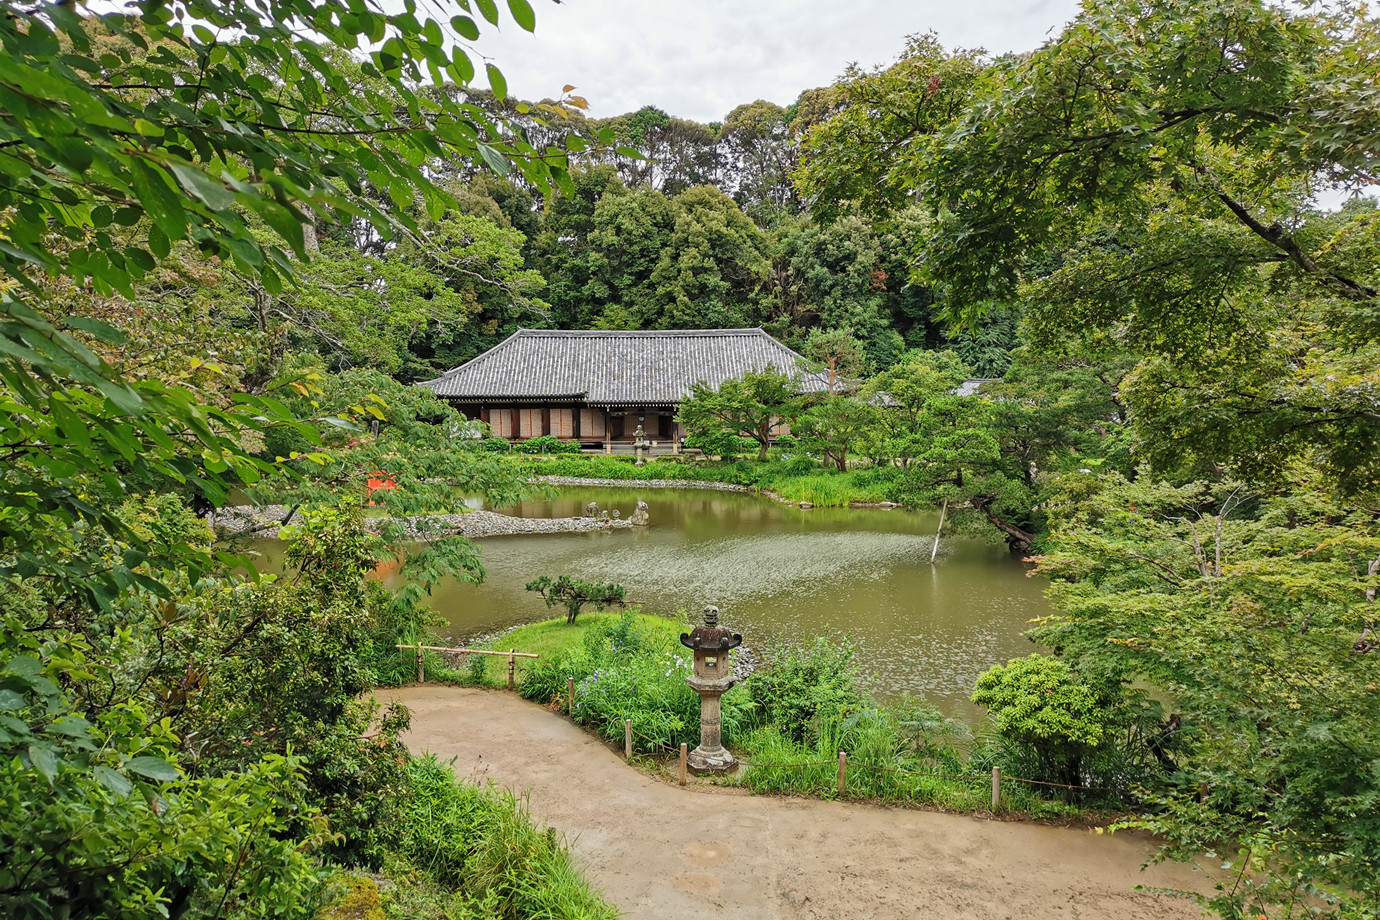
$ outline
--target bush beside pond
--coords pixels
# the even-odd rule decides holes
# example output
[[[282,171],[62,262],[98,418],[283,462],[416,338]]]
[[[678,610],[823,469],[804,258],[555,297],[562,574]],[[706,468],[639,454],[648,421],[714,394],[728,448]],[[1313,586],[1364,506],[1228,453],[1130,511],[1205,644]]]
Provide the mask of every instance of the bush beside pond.
[[[1124,808],[1134,783],[1153,779],[1150,764],[1128,771],[1134,759],[1111,744],[1085,760],[1085,785],[1101,786],[1103,791],[1078,793],[1016,780],[1049,780],[1038,753],[1022,738],[999,732],[995,721],[977,733],[928,704],[910,699],[883,705],[862,689],[851,646],[819,639],[777,647],[767,657],[767,663],[723,698],[722,738],[749,766],[734,782],[759,793],[836,797],[838,751],[848,751],[847,797],[962,811],[980,811],[990,808],[990,770],[1000,765],[1004,775],[1002,810],[1057,820]],[[677,638],[686,627],[674,621],[632,612],[592,616],[572,628],[559,619],[520,628],[495,643],[505,649],[539,650],[542,657],[521,677],[521,695],[570,715],[608,740],[622,745],[625,718],[633,722],[635,752],[646,754],[699,742],[699,697],[685,684],[693,659]],[[567,700],[569,678],[576,680],[573,712]],[[491,684],[504,684],[507,671],[496,668]]]
[[[578,644],[571,644],[542,659],[528,671],[520,689],[523,697],[545,704],[553,704],[610,740],[623,741],[625,719],[632,722],[635,750],[651,754],[659,744],[673,749],[682,743],[699,743],[699,696],[686,685],[692,662],[689,650],[679,644],[678,635],[690,627],[630,612],[566,628],[583,630]],[[749,721],[750,699],[740,694],[723,697],[723,737],[728,744]],[[576,680],[573,712],[567,700],[569,678]]]

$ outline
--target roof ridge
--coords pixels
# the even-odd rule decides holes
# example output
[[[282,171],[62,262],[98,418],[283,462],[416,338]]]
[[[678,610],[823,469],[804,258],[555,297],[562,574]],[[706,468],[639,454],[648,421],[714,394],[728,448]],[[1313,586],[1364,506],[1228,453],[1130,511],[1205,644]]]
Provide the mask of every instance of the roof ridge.
[[[519,328],[513,336],[536,337],[653,337],[676,336],[768,335],[761,326],[753,327],[711,329],[630,330],[584,330],[537,329]]]

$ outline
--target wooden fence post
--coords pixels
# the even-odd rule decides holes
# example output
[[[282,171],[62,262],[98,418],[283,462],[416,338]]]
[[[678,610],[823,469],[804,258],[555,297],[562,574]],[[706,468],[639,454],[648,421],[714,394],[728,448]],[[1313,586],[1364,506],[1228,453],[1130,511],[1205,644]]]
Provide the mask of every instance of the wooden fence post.
[[[844,796],[846,789],[846,775],[847,755],[845,751],[839,751],[838,758],[837,793],[840,798]]]
[[[630,761],[632,754],[632,731],[630,719],[625,719],[625,761]]]
[[[510,649],[508,668],[508,690],[515,690],[515,649]]]
[[[573,709],[574,683],[573,677],[568,677],[568,684],[567,688],[568,692],[568,711],[572,718],[574,717]]]
[[[992,771],[992,790],[991,807],[994,812],[998,810],[1000,802],[1001,776],[1000,766],[993,766]]]
[[[417,683],[425,683],[424,667],[423,650],[419,640],[417,647],[417,655],[416,659],[417,671]]]
[[[688,744],[682,743],[680,746],[680,770],[679,785],[685,786],[687,782],[687,766]]]

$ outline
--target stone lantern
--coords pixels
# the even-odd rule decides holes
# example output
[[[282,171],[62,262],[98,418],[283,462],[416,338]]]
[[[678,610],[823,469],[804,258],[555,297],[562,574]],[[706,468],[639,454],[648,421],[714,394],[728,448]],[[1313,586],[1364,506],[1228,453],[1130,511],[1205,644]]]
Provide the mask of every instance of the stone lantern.
[[[694,653],[693,675],[687,679],[687,684],[701,696],[701,742],[687,757],[687,766],[697,773],[722,773],[734,767],[737,761],[721,744],[721,696],[735,685],[729,653],[741,644],[743,637],[718,626],[718,608],[707,605],[704,609],[704,625],[695,627],[691,632],[680,636],[680,642]]]
[[[643,426],[640,421],[634,433],[634,446],[636,453],[636,457],[635,466],[640,467],[645,465],[643,451],[651,445],[647,438]]]

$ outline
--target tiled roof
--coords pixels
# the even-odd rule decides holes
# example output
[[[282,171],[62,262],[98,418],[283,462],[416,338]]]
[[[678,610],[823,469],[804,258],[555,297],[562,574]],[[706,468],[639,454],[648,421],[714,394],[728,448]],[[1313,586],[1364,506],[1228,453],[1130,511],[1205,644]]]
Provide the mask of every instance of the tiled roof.
[[[440,397],[470,401],[583,401],[592,405],[677,404],[689,394],[692,385],[700,381],[714,387],[748,372],[764,370],[769,364],[787,374],[797,374],[800,356],[759,328],[749,329],[648,331],[597,331],[521,330],[488,351],[433,380],[418,383],[434,390]],[[805,393],[827,390],[826,375],[803,373],[800,386]]]

